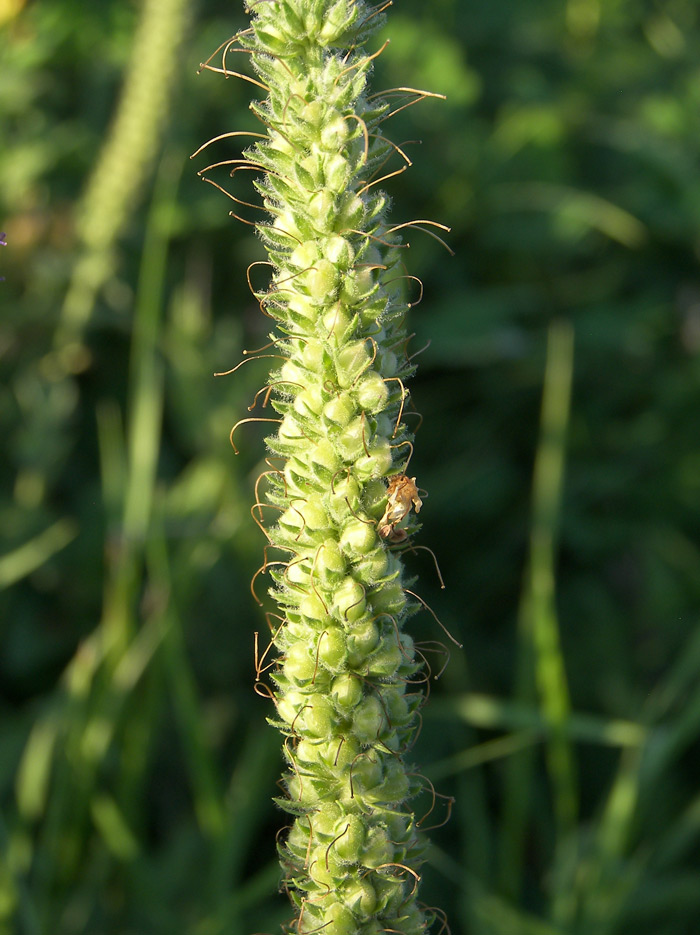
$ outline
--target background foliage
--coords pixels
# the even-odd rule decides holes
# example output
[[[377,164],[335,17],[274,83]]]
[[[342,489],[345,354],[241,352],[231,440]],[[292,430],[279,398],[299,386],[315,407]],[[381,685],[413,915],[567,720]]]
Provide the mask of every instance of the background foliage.
[[[526,3],[398,0],[389,15],[391,43],[376,65],[376,87],[411,85],[447,94],[394,117],[391,136],[410,152],[415,167],[389,183],[396,222],[425,217],[451,224],[452,259],[431,239],[412,232],[408,266],[425,283],[425,297],[413,314],[416,350],[430,340],[411,390],[424,419],[411,467],[428,493],[420,541],[437,551],[447,588],[441,592],[426,552],[413,556],[421,594],[464,645],[434,685],[415,759],[442,793],[457,798],[450,823],[436,831],[423,896],[446,909],[455,935],[696,935],[700,895],[700,678],[700,446],[696,419],[700,406],[700,122],[700,11],[694,0],[530,0]],[[253,692],[253,632],[266,626],[248,588],[264,543],[248,512],[264,453],[255,425],[242,430],[236,459],[226,437],[264,379],[256,362],[225,379],[211,378],[266,341],[266,325],[245,283],[245,268],[263,254],[250,229],[228,217],[225,197],[200,183],[187,157],[207,138],[232,129],[258,129],[247,107],[251,86],[194,69],[244,22],[239,2],[167,0],[1,0],[0,10],[0,226],[9,237],[2,251],[0,529],[0,933],[237,935],[276,931],[288,908],[276,891],[275,834],[283,819],[270,803],[281,764],[276,733],[263,727],[268,705]],[[428,613],[412,622],[423,639],[446,640]],[[220,144],[221,159],[236,156],[235,140]],[[446,817],[443,799],[426,825]]]

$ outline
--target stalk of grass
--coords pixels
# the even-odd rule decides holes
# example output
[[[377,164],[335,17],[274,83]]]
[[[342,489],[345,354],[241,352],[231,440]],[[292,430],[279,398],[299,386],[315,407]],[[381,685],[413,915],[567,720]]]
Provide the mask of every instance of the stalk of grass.
[[[191,18],[191,0],[145,0],[134,37],[131,57],[114,117],[77,212],[77,229],[80,251],[62,307],[59,325],[55,337],[55,345],[68,369],[80,366],[79,342],[91,314],[96,295],[113,270],[115,242],[123,229],[155,159],[169,115],[178,59],[177,53]]]
[[[549,328],[541,411],[540,432],[534,467],[529,558],[523,587],[519,617],[519,641],[516,698],[521,704],[532,704],[537,693],[542,716],[547,723],[546,757],[554,798],[557,848],[563,848],[575,828],[577,811],[577,786],[569,731],[570,703],[559,636],[555,597],[555,563],[557,530],[561,505],[565,455],[565,438],[569,415],[573,364],[573,330],[566,321],[554,321]],[[523,848],[532,802],[534,760],[531,752],[524,751],[512,757],[507,767],[501,840],[500,882],[504,891],[513,898],[520,892],[523,876]]]

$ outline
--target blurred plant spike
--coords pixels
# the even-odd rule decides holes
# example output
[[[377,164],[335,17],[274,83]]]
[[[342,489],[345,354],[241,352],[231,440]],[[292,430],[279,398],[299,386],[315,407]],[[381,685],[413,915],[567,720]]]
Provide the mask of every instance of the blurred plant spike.
[[[268,0],[249,4],[253,25],[222,45],[201,68],[244,79],[269,93],[265,101],[250,104],[268,134],[231,132],[209,142],[242,135],[258,137],[243,157],[214,162],[199,173],[248,211],[256,206],[231,194],[210,175],[223,165],[233,175],[243,168],[263,173],[254,186],[271,220],[254,224],[266,247],[272,272],[268,289],[254,293],[264,314],[276,323],[269,356],[283,361],[254,400],[270,401],[279,418],[245,417],[232,428],[255,421],[281,423],[270,438],[264,502],[257,496],[251,512],[270,543],[257,576],[269,572],[279,613],[267,613],[271,643],[256,654],[256,691],[274,702],[277,717],[269,721],[284,734],[285,796],[276,800],[295,820],[279,850],[286,888],[297,911],[288,931],[332,935],[423,934],[442,914],[419,904],[417,891],[426,843],[410,800],[426,790],[431,826],[443,822],[450,804],[436,805],[435,793],[405,760],[416,736],[427,675],[421,648],[403,629],[408,617],[427,605],[410,590],[400,555],[418,526],[414,518],[422,503],[415,480],[407,475],[414,435],[404,422],[409,397],[404,383],[415,369],[407,350],[405,283],[400,227],[436,225],[428,220],[392,225],[387,219],[387,196],[374,186],[411,164],[401,149],[385,138],[382,123],[399,110],[433,94],[402,86],[379,95],[365,92],[373,58],[360,47],[381,22],[384,8],[356,0]],[[250,56],[256,77],[244,73]]]
[[[4,232],[3,232],[1,233],[0,234],[0,246],[5,246],[7,245],[6,236]],[[0,281],[4,281],[4,277],[0,277]]]
[[[55,344],[69,368],[85,356],[78,351],[82,333],[89,319],[97,293],[112,273],[114,245],[124,227],[155,158],[168,117],[170,99],[178,61],[177,50],[181,43],[190,18],[191,0],[143,0],[140,20],[134,37],[132,55],[113,122],[94,171],[90,177],[77,212],[77,232],[80,251],[63,305]],[[71,346],[77,351],[71,356]]]

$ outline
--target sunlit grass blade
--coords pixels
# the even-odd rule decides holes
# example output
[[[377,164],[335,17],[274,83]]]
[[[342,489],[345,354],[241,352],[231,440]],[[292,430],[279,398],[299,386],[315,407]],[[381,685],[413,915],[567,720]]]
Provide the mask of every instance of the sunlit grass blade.
[[[549,328],[541,413],[540,432],[535,459],[529,560],[522,593],[519,620],[519,648],[516,698],[525,704],[534,700],[535,686],[542,714],[550,729],[545,747],[548,770],[553,793],[557,846],[561,846],[574,829],[578,808],[577,784],[568,724],[571,712],[567,682],[561,650],[555,599],[555,553],[563,484],[566,432],[569,418],[573,361],[573,330],[568,322],[554,321]],[[534,765],[531,752],[523,751],[508,763],[505,782],[506,791],[502,824],[500,880],[503,891],[512,896],[518,894],[521,886],[524,837],[532,804],[530,797]]]

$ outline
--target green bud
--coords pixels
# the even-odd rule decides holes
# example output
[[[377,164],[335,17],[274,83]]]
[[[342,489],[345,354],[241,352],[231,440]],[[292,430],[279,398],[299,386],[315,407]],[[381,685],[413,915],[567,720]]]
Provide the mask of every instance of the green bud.
[[[379,700],[375,695],[369,695],[356,707],[353,713],[353,734],[360,743],[369,744],[375,742],[379,737],[382,728],[386,722],[386,716]]]
[[[322,405],[321,394],[314,388],[307,388],[298,393],[293,404],[294,411],[300,415],[306,417],[318,416],[322,410]]]
[[[344,271],[349,269],[355,257],[355,253],[347,239],[335,233],[325,241],[323,249],[323,255],[338,269]]]
[[[371,592],[370,599],[373,609],[375,613],[386,613],[396,617],[404,610],[407,600],[405,593],[399,581],[394,581],[382,585]]]
[[[348,664],[354,668],[358,668],[365,665],[367,656],[377,647],[379,640],[379,631],[374,621],[365,617],[364,619],[354,624],[351,630],[347,633],[346,642],[348,654]]]
[[[307,527],[313,530],[324,529],[328,527],[328,517],[321,497],[315,494],[311,494],[307,499],[305,503],[295,503],[294,506],[303,517]]]
[[[341,627],[335,626],[327,626],[321,634],[318,640],[318,652],[319,662],[324,666],[332,671],[340,669],[345,662],[347,653],[345,636]]]
[[[346,426],[356,411],[351,399],[347,394],[342,394],[328,401],[323,409],[323,413],[324,417],[327,421],[339,426]]]
[[[323,585],[329,585],[337,582],[339,577],[345,574],[346,566],[345,560],[335,539],[326,539],[317,554],[315,561],[315,571]]]
[[[306,269],[312,266],[320,257],[319,244],[317,240],[309,240],[299,245],[291,254],[289,258],[290,265],[299,269]]]
[[[387,404],[389,393],[386,383],[379,373],[372,371],[362,377],[358,382],[355,388],[355,392],[358,404],[362,409],[372,413],[380,412]]]
[[[331,475],[336,472],[340,464],[340,460],[333,445],[329,441],[324,439],[314,446],[311,452],[310,457],[311,462],[315,465],[322,468]]]
[[[341,303],[336,303],[323,315],[323,325],[328,337],[337,345],[344,340],[350,326],[350,319],[346,313]]]
[[[352,765],[352,790],[359,797],[366,798],[371,794],[372,790],[381,785],[383,773],[382,766],[377,754],[365,752],[365,754],[359,757]],[[359,856],[356,852],[355,859],[357,860]]]
[[[353,468],[353,472],[357,479],[362,481],[384,476],[389,473],[392,463],[392,457],[390,445],[388,439],[380,438],[369,446],[369,455],[362,455],[356,462]]]
[[[394,862],[395,858],[395,848],[386,830],[382,828],[374,828],[371,833],[365,847],[361,858],[364,866],[374,868],[390,863]]]
[[[316,373],[322,372],[324,363],[324,349],[322,343],[317,340],[310,339],[305,341],[301,356],[302,362],[305,368],[311,372]]]
[[[377,535],[374,525],[353,517],[348,522],[343,529],[339,543],[341,551],[353,560],[367,554],[374,547],[377,540]]]
[[[344,621],[351,623],[358,620],[363,616],[366,604],[364,588],[351,577],[346,577],[334,594],[334,610],[337,616]]]
[[[331,191],[337,194],[344,192],[348,185],[352,174],[351,162],[339,153],[326,159],[325,164],[325,170],[326,184]],[[354,201],[351,205],[345,204],[336,220],[342,230],[347,230],[350,225],[348,222],[358,214],[353,215],[353,211],[357,212],[357,205]]]
[[[348,673],[344,673],[334,679],[331,689],[332,695],[338,706],[345,709],[349,709],[357,705],[362,698],[363,694],[362,684],[356,676]]]
[[[324,923],[321,930],[328,935],[356,935],[357,931],[357,926],[352,912],[341,903],[334,903],[324,914]]]
[[[365,843],[366,833],[366,824],[364,819],[358,815],[341,816],[334,826],[334,834],[335,842],[333,847],[340,858],[347,861],[357,861]]]
[[[302,599],[299,604],[299,610],[303,617],[310,621],[316,622],[323,621],[327,618],[327,609],[321,599],[314,591]]]
[[[389,567],[389,556],[383,547],[377,547],[368,554],[363,556],[353,567],[353,572],[357,579],[364,584],[371,584],[382,578],[386,577]]]
[[[336,444],[339,452],[344,460],[354,462],[360,455],[364,451],[366,443],[365,439],[367,430],[364,418],[358,417],[336,438]]]
[[[349,387],[369,365],[371,357],[364,341],[355,341],[346,345],[338,354],[336,358],[336,368],[338,383],[343,387]]]
[[[312,298],[319,300],[334,295],[337,289],[339,281],[339,273],[335,266],[329,261],[325,259],[321,259],[316,263],[314,267],[304,274],[307,287]]]
[[[336,828],[343,818],[343,813],[341,808],[336,802],[328,801],[323,804],[313,818],[313,826],[316,833],[321,840],[326,839],[329,841],[336,837],[337,832]]]
[[[284,674],[289,678],[299,682],[303,682],[313,677],[316,666],[314,659],[309,654],[309,648],[303,643],[296,643],[288,648],[284,663]]]

